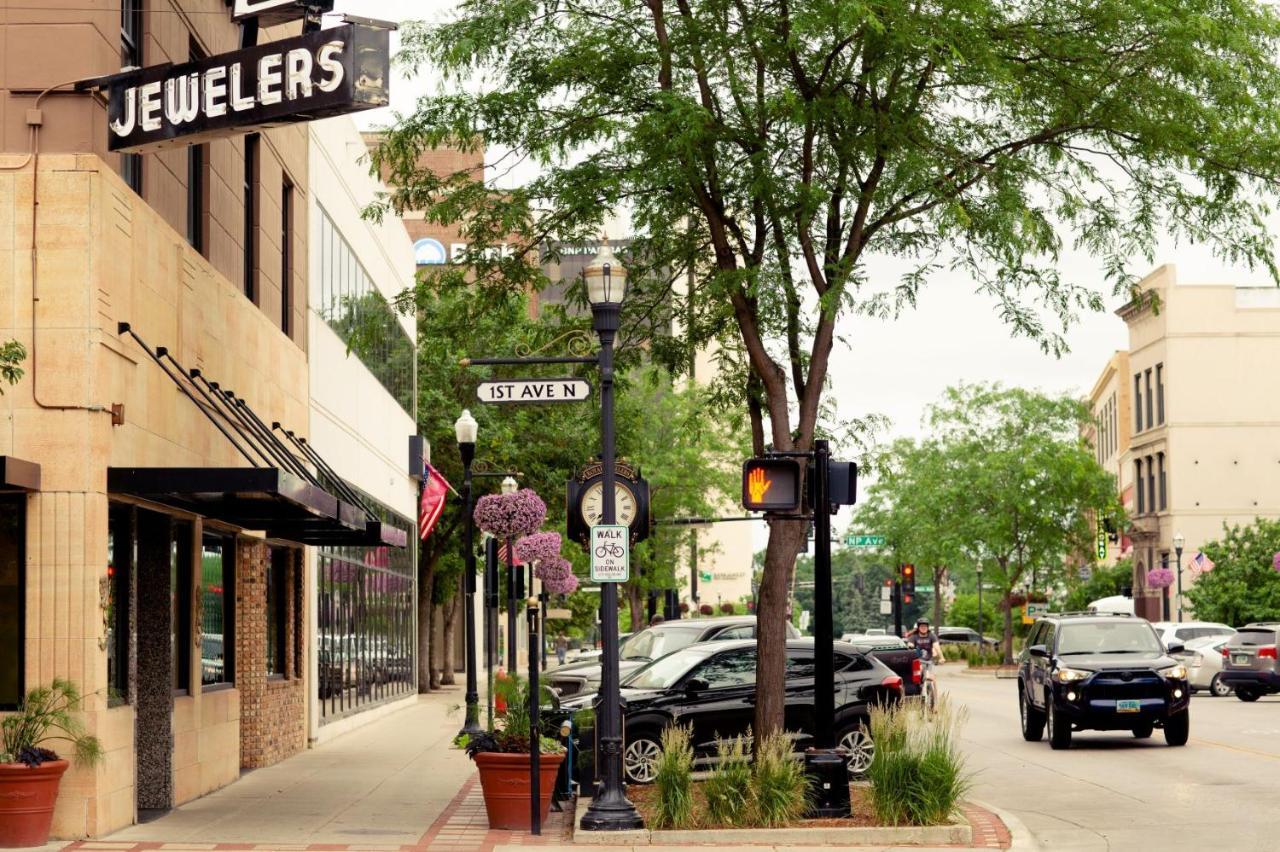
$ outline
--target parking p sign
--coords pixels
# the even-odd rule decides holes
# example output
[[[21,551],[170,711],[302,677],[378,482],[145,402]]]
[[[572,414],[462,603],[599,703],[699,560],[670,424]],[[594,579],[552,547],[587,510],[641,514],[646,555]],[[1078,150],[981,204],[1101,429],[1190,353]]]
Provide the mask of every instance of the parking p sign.
[[[591,579],[596,582],[609,582],[626,583],[629,578],[629,527],[622,525],[596,525],[591,527],[590,546],[591,563],[590,568]]]

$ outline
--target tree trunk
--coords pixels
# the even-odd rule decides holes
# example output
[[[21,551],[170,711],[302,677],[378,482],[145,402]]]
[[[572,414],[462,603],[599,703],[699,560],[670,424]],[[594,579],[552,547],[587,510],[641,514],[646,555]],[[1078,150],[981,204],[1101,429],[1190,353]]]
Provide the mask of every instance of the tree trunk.
[[[432,633],[430,675],[430,684],[432,689],[438,689],[442,685],[441,678],[441,663],[443,639],[441,624],[443,620],[443,607],[439,604],[432,604]],[[439,630],[440,636],[436,635]]]
[[[623,589],[626,596],[630,617],[631,632],[636,632],[644,628],[643,596],[637,584],[628,582]]]
[[[933,625],[935,630],[939,628],[942,624],[943,615],[942,600],[942,588],[947,569],[942,566],[934,566],[932,573],[933,591]]]
[[[456,684],[455,675],[455,631],[457,615],[461,609],[460,602],[462,595],[460,589],[455,589],[451,599],[443,606],[444,612],[441,676],[440,680],[442,685],[452,685]]]
[[[1011,598],[1012,590],[1005,590],[1003,597],[1003,631],[1004,661],[1006,665],[1013,664],[1013,627]]]
[[[757,646],[756,704],[753,728],[757,744],[770,733],[781,730],[784,724],[785,692],[784,686],[787,609],[789,600],[789,578],[798,553],[806,538],[808,524],[803,521],[775,521],[771,525],[758,601]]]
[[[417,605],[418,635],[417,660],[417,669],[418,691],[423,694],[432,688],[431,667],[430,663],[432,646],[432,608],[431,601],[433,596],[435,571],[438,560],[438,552],[424,547],[419,570],[419,583]]]

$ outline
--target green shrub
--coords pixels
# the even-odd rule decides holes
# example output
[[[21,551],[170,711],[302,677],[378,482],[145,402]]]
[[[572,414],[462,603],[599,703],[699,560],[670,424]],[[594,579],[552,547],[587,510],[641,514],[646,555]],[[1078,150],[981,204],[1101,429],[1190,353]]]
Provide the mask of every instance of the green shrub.
[[[927,712],[918,701],[871,708],[871,725],[876,754],[868,771],[873,809],[881,823],[895,825],[935,825],[947,823],[957,813],[958,805],[971,783],[957,746],[958,731],[964,716],[943,695],[932,713]]]
[[[720,760],[703,785],[703,789],[707,802],[708,815],[713,822],[734,826],[743,824],[749,816],[751,801],[752,770],[741,739],[717,740],[717,750]]]
[[[661,736],[663,750],[656,763],[655,787],[658,795],[657,810],[653,827],[661,829],[680,829],[693,827],[693,784],[692,779],[693,753],[690,743],[690,730],[687,726],[674,725],[665,729]]]
[[[752,787],[753,810],[753,826],[773,827],[787,825],[802,817],[808,809],[808,782],[803,765],[794,754],[790,737],[784,732],[778,732],[763,738],[757,749]]]
[[[963,655],[969,667],[994,666],[1003,664],[1003,654],[1002,650],[979,646],[975,644],[964,645]]]

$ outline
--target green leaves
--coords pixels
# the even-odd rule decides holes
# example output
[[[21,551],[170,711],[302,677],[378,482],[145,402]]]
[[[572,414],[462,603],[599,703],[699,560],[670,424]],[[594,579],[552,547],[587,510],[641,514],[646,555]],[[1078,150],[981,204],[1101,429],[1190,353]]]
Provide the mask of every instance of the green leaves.
[[[1224,527],[1222,539],[1204,544],[1201,549],[1216,563],[1213,571],[1200,574],[1184,593],[1197,619],[1220,622],[1237,626],[1253,621],[1274,620],[1280,609],[1280,575],[1273,570],[1273,556],[1280,548],[1280,521],[1258,518],[1252,525]],[[1184,559],[1192,559],[1196,553],[1192,550],[1184,554]]]
[[[11,340],[0,344],[0,395],[3,395],[3,384],[16,384],[22,377],[24,372],[20,365],[26,357],[27,353],[24,346],[18,340]]]

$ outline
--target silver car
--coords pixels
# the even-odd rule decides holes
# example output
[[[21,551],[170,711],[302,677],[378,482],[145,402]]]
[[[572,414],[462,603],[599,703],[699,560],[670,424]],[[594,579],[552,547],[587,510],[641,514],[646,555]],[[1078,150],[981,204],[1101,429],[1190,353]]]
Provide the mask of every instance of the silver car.
[[[1245,626],[1228,640],[1221,680],[1234,687],[1236,695],[1241,701],[1252,702],[1264,695],[1280,692],[1280,622],[1255,622]]]
[[[1227,644],[1229,637],[1221,635],[1191,639],[1185,645],[1184,652],[1174,655],[1182,660],[1188,671],[1189,684],[1193,692],[1207,691],[1216,697],[1226,697],[1233,693],[1233,687],[1221,680],[1224,658],[1223,649]]]

